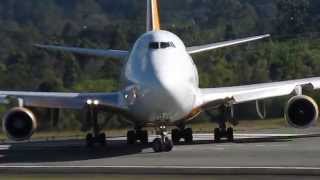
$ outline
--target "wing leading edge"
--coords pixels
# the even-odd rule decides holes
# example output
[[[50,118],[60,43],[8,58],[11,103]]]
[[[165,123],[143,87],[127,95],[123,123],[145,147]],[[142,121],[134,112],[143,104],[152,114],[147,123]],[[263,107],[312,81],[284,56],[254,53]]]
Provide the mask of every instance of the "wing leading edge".
[[[198,46],[189,47],[187,48],[187,52],[190,54],[194,54],[207,51],[216,49],[231,46],[245,43],[262,39],[269,37],[271,36],[268,34],[265,35],[257,36],[246,38],[234,40],[222,42],[210,44]]]
[[[63,51],[80,54],[96,56],[108,57],[119,58],[125,58],[129,55],[129,51],[120,50],[116,50],[106,49],[108,50],[100,49],[93,49],[83,48],[69,47],[59,46],[49,45],[45,45],[35,44],[34,46],[38,48],[46,49],[50,50]]]
[[[201,106],[205,108],[210,108],[222,103],[238,104],[251,101],[271,98],[276,97],[284,96],[292,94],[298,94],[302,89],[315,90],[320,89],[320,77],[311,78],[295,80],[267,83],[248,85],[243,86],[227,87],[217,88],[201,89],[202,102]]]
[[[99,107],[109,109],[119,110],[123,111],[127,108],[123,105],[121,95],[119,92],[111,93],[65,93],[43,92],[33,92],[11,91],[0,91],[0,103],[9,103],[13,99],[18,100],[22,100],[23,106],[34,107],[50,108],[69,109],[83,109],[87,104],[87,100],[97,100],[99,104]]]

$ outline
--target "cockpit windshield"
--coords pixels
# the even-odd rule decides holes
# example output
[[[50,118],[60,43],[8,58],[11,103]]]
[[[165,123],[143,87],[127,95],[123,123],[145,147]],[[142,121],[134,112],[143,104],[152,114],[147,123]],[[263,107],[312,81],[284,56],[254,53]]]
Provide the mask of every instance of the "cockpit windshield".
[[[175,46],[173,42],[152,42],[149,44],[149,48],[152,49],[163,49],[168,48],[170,47],[175,48]]]

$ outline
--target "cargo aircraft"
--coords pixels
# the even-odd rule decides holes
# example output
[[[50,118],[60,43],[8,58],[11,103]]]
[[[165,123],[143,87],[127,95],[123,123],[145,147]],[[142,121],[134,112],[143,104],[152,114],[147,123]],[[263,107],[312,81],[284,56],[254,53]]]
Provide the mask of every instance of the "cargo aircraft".
[[[269,35],[264,35],[229,41],[190,47],[186,47],[182,40],[175,34],[161,29],[160,25],[158,0],[147,0],[146,32],[139,37],[130,51],[124,50],[100,49],[93,49],[35,44],[36,47],[45,49],[63,51],[88,55],[117,58],[126,60],[121,77],[121,88],[116,92],[86,93],[40,92],[0,91],[0,100],[2,104],[16,102],[16,106],[9,110],[3,117],[3,129],[10,139],[18,141],[29,139],[37,128],[37,118],[30,108],[35,107],[54,109],[75,109],[86,110],[88,119],[92,124],[92,133],[87,134],[86,141],[88,146],[107,143],[105,134],[100,132],[101,129],[97,117],[98,113],[104,111],[125,116],[134,124],[134,129],[127,132],[127,144],[142,143],[148,143],[148,133],[144,128],[151,125],[157,128],[158,132],[152,146],[155,152],[171,151],[174,144],[183,139],[187,144],[193,142],[193,133],[191,128],[186,128],[187,123],[201,113],[214,109],[218,109],[225,113],[233,114],[233,106],[239,104],[256,100],[258,114],[263,115],[262,109],[258,102],[266,99],[283,96],[291,96],[285,107],[285,119],[295,128],[306,128],[314,124],[318,117],[318,107],[316,102],[310,97],[303,94],[303,89],[316,90],[320,88],[320,78],[313,78],[276,82],[230,87],[207,88],[203,89],[199,87],[199,78],[196,66],[192,60],[191,55],[230,46],[236,45],[269,37]],[[214,129],[214,138],[216,142],[223,138],[233,141],[233,128],[226,126],[227,118],[223,118],[219,123],[219,128]],[[167,129],[168,125],[176,128],[171,131],[171,138],[168,137]]]

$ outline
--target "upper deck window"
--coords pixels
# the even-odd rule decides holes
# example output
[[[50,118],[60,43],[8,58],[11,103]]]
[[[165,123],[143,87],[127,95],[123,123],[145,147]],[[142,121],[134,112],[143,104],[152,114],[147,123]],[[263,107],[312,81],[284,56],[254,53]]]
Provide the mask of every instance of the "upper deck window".
[[[175,48],[175,44],[174,46],[173,42],[152,42],[149,44],[149,48],[152,49],[161,49],[159,48],[163,49],[171,47]]]

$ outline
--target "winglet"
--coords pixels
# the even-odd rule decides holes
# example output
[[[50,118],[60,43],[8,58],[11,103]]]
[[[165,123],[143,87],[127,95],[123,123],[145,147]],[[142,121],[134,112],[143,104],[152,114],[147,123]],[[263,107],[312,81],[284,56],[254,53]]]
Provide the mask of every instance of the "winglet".
[[[147,20],[146,18],[147,24],[147,31],[156,31],[160,30],[160,22],[159,9],[159,5],[158,0],[147,0]]]

